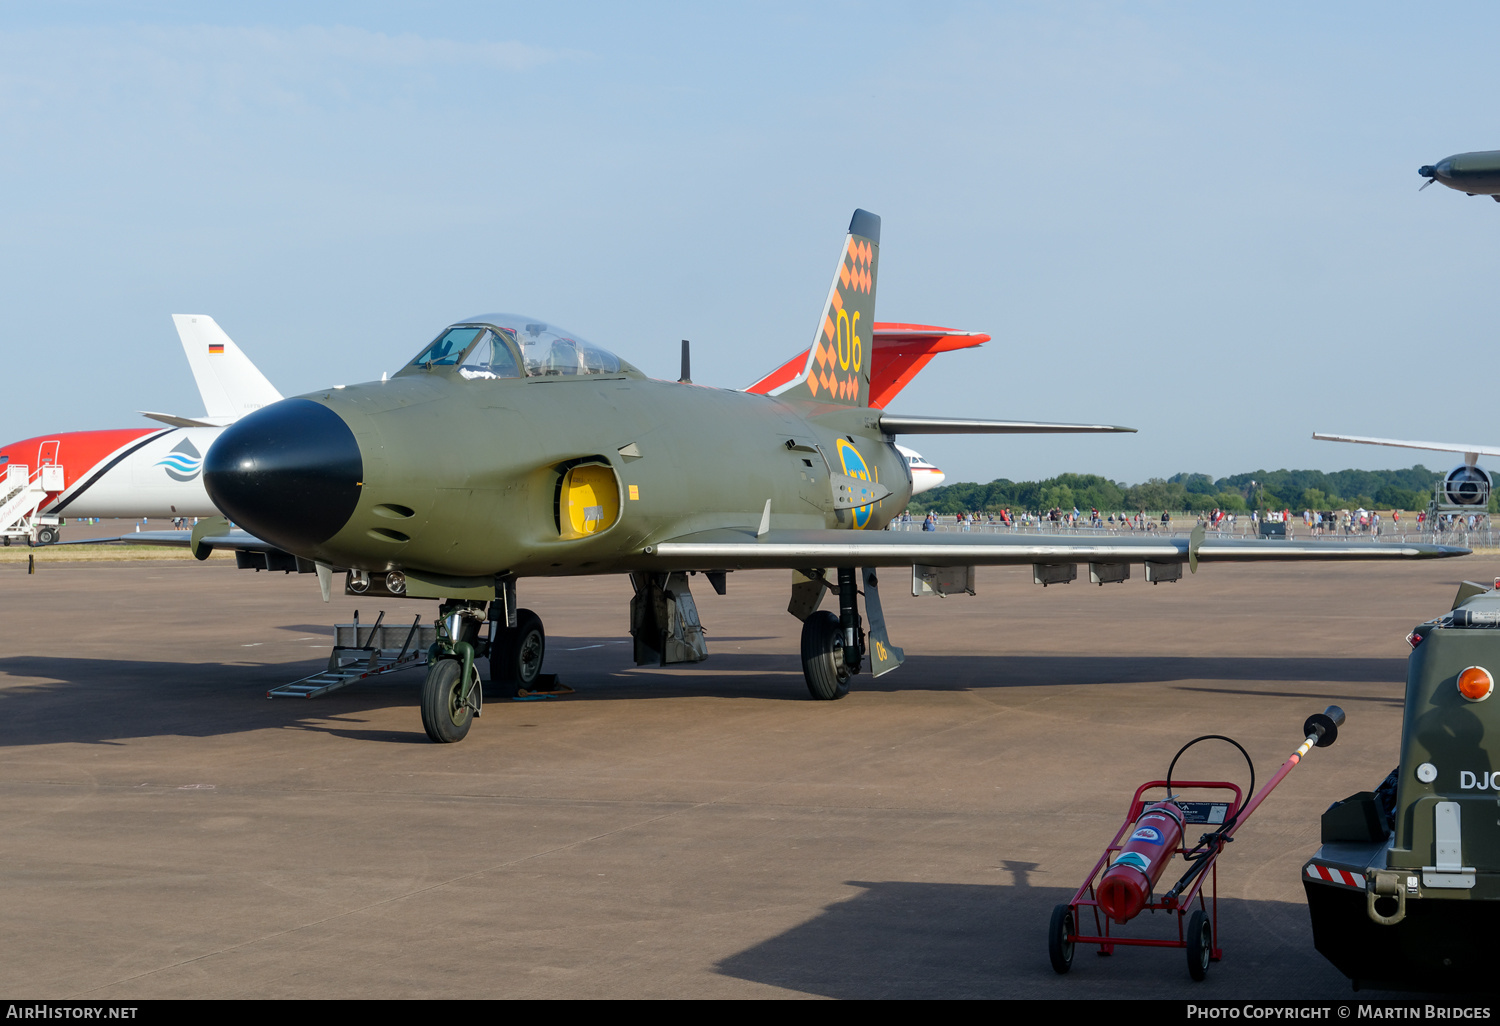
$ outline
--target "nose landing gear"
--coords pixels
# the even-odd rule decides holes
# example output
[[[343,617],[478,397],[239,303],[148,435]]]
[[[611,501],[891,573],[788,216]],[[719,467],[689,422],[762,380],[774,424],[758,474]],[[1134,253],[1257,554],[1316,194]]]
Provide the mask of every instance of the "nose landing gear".
[[[462,740],[467,734],[475,716],[479,715],[482,704],[482,692],[477,669],[472,662],[454,658],[443,658],[431,664],[423,687],[421,709],[423,725],[429,738],[438,743],[450,743]],[[466,681],[464,675],[466,668],[469,673]]]
[[[448,600],[440,605],[437,620],[437,637],[429,651],[428,670],[422,690],[421,711],[424,729],[431,740],[437,743],[452,743],[462,740],[467,734],[474,718],[482,712],[482,686],[474,660],[488,651],[489,641],[480,637],[480,626],[484,621],[484,604],[469,600]]]
[[[491,694],[517,698],[544,688],[542,668],[547,642],[540,617],[530,609],[516,609],[515,580],[507,577],[495,602],[452,599],[443,601],[438,610],[437,637],[428,654],[428,673],[424,682],[421,703],[423,725],[429,738],[436,743],[452,743],[464,739],[474,718],[482,712],[483,690],[477,659],[489,658]],[[570,693],[559,684],[551,693]]]

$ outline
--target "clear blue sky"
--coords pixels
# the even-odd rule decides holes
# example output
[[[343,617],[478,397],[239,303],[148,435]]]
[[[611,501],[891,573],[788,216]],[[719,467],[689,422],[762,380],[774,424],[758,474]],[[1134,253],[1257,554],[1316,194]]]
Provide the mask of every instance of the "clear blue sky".
[[[0,7],[0,341],[6,360],[0,438],[143,423],[134,410],[202,411],[170,323],[172,312],[212,314],[287,395],[393,371],[446,323],[482,310],[524,311],[568,326],[659,376],[676,377],[678,338],[693,339],[695,380],[740,388],[808,343],[851,209],[860,205],[884,217],[878,316],[989,331],[984,349],[937,359],[895,404],[901,412],[1114,422],[1141,428],[1122,438],[915,439],[954,479],[1033,478],[1075,470],[1132,482],[1180,471],[1447,465],[1446,456],[1311,442],[1315,430],[1500,443],[1491,396],[1500,205],[1435,187],[1419,195],[1416,168],[1459,150],[1500,148],[1492,69],[1500,6],[1393,4],[340,4],[8,3]]]

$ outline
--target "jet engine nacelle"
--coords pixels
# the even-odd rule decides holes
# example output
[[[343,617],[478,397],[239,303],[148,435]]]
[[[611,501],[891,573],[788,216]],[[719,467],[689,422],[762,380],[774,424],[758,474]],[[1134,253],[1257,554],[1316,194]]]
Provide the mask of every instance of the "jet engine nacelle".
[[[1475,465],[1464,464],[1451,469],[1444,479],[1442,487],[1442,498],[1444,502],[1457,506],[1472,507],[1487,507],[1492,484],[1490,476],[1484,469]]]

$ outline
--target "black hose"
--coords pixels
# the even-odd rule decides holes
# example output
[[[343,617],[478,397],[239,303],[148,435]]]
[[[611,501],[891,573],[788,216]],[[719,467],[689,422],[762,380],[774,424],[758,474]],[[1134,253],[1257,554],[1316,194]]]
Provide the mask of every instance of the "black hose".
[[[1190,747],[1204,740],[1221,740],[1231,744],[1240,751],[1245,758],[1250,771],[1250,787],[1237,806],[1221,825],[1190,851],[1184,855],[1190,862],[1203,856],[1192,854],[1211,840],[1222,834],[1234,825],[1244,807],[1254,794],[1255,776],[1253,762],[1245,749],[1234,739],[1221,735],[1203,735],[1188,742],[1174,756],[1169,766],[1166,778],[1166,783],[1169,800],[1174,800],[1171,783],[1173,771],[1178,760]]]

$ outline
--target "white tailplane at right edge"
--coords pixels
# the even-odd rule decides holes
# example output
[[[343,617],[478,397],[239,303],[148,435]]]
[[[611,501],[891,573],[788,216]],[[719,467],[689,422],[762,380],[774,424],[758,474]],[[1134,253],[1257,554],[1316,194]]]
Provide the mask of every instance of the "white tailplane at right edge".
[[[1478,465],[1479,456],[1500,457],[1500,448],[1468,443],[1449,443],[1321,433],[1315,432],[1312,437],[1316,440],[1387,446],[1442,452],[1462,453],[1465,462],[1447,471],[1434,501],[1443,510],[1487,511],[1493,482],[1488,472]]]

